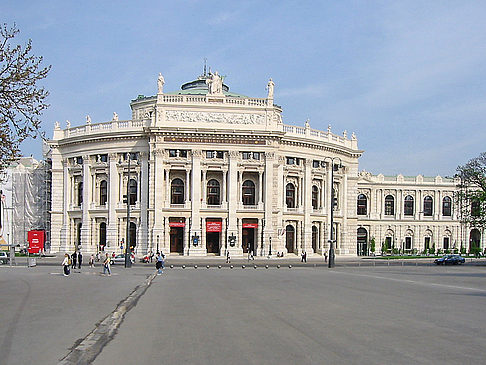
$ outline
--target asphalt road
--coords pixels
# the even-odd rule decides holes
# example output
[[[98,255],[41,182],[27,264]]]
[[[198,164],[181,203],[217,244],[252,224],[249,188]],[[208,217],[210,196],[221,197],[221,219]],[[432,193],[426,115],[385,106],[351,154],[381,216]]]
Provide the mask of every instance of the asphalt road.
[[[320,364],[421,364],[454,363],[475,364],[484,363],[486,336],[486,267],[434,267],[420,266],[416,267],[364,267],[327,269],[323,268],[220,269],[192,268],[167,270],[162,276],[157,277],[134,309],[127,314],[117,334],[96,359],[94,364]]]

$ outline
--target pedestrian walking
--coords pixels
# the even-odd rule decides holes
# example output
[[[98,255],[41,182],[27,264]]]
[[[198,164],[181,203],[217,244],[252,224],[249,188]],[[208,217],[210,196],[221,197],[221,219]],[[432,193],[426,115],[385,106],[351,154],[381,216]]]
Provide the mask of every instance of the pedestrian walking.
[[[327,262],[327,258],[328,256],[326,251],[324,254],[325,262]]]
[[[164,265],[164,261],[165,255],[161,252],[157,252],[156,263],[157,275],[161,275],[163,273]]]
[[[77,259],[78,261],[78,269],[81,269],[83,257],[81,253],[81,250],[80,252],[79,250]]]
[[[77,254],[76,249],[71,256],[72,268],[73,269],[77,268],[76,267],[77,258]]]
[[[230,253],[228,249],[226,256],[226,263],[230,263],[230,259],[231,261],[230,257]]]
[[[301,262],[304,262],[304,252],[302,252],[301,255]]]
[[[70,257],[68,253],[65,253],[64,259],[62,263],[63,269],[63,274],[64,276],[68,276],[70,273],[70,268],[71,262]]]
[[[307,261],[307,255],[306,251],[304,251],[303,256],[303,262],[306,263]]]
[[[92,269],[94,266],[94,261],[95,259],[93,254],[92,253],[89,260],[89,264]]]
[[[103,275],[105,275],[107,271],[108,272],[108,276],[111,276],[111,272],[110,263],[111,259],[108,253],[107,253],[103,263]]]

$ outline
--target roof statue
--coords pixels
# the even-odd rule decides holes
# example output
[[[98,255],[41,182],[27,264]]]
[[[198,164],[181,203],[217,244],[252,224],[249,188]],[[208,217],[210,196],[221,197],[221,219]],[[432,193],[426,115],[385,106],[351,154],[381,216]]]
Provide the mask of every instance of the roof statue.
[[[71,122],[68,120],[66,120],[66,124],[68,129],[71,128]]]
[[[60,129],[60,124],[57,120],[55,123],[55,128],[56,130]]]
[[[308,129],[310,128],[310,124],[309,121],[311,120],[307,119],[305,122],[305,128]]]
[[[268,92],[267,98],[269,99],[273,99],[274,95],[274,81],[273,83],[272,78],[270,78],[267,85],[266,90],[267,88]]]
[[[86,117],[86,124],[91,124],[91,118],[88,114]]]
[[[206,80],[206,84],[208,84],[208,94],[211,95],[223,95],[223,79],[218,73],[218,71],[215,71],[215,73],[210,73],[210,77]]]
[[[163,87],[165,83],[164,77],[163,77],[161,73],[160,72],[158,78],[157,82],[158,90],[158,94],[162,94],[163,92]]]
[[[114,121],[118,121],[119,119],[118,114],[115,112],[113,112],[113,116],[112,120]]]

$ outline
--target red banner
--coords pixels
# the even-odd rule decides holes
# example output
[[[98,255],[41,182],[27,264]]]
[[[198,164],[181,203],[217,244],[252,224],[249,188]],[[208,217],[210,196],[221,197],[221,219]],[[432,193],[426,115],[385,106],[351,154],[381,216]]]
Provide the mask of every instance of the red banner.
[[[206,232],[221,232],[222,230],[222,222],[215,222],[207,221],[206,224]]]
[[[242,227],[245,228],[258,228],[258,223],[243,223]]]
[[[169,227],[185,227],[185,222],[169,222]]]
[[[29,245],[28,252],[31,253],[38,253],[43,250],[44,244],[44,231],[28,231],[28,239]]]

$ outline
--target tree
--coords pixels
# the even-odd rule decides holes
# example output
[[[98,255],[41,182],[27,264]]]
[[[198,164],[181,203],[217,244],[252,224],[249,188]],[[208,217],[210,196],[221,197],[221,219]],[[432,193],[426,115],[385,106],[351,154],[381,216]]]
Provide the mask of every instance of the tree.
[[[460,178],[459,191],[457,195],[457,203],[460,209],[461,221],[473,227],[482,228],[486,228],[486,152],[482,152],[478,157],[472,159],[464,165],[456,167],[458,173],[456,176]]]
[[[19,32],[15,25],[11,27],[4,23],[0,27],[0,172],[11,162],[20,156],[20,143],[29,137],[35,138],[40,135],[41,113],[50,106],[45,102],[49,92],[38,84],[47,76],[51,66],[43,67],[41,65],[43,58],[32,55],[32,41],[29,39],[26,45],[12,44],[13,39]]]

